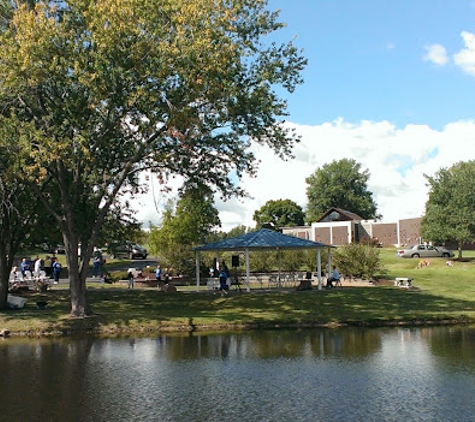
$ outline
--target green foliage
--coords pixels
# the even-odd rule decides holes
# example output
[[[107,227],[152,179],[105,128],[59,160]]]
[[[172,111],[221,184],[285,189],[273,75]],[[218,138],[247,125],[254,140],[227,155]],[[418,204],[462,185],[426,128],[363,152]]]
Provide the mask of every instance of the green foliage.
[[[288,271],[292,272],[300,270],[305,264],[305,254],[304,256],[305,251],[299,250],[285,250],[281,252],[281,267],[283,271]],[[311,268],[311,269],[315,269],[315,262]]]
[[[110,209],[121,194],[135,195],[144,189],[138,176],[144,168],[158,173],[165,189],[169,177],[177,175],[192,185],[200,184],[212,186],[225,198],[244,194],[235,179],[246,173],[254,175],[258,164],[250,146],[253,142],[264,144],[284,159],[298,139],[294,132],[278,122],[286,113],[287,104],[278,93],[281,87],[290,92],[302,81],[300,73],[307,63],[292,43],[270,43],[264,38],[282,28],[278,15],[267,10],[267,2],[262,0],[238,0],[231,2],[217,2],[213,0],[132,0],[125,2],[106,0],[98,2],[72,0],[67,2],[3,2],[0,36],[0,108],[20,134],[14,146],[21,166],[23,178],[54,218],[63,235],[70,272],[72,315],[80,316],[91,313],[86,298],[85,280],[88,270],[88,262]],[[82,242],[83,260],[78,262],[77,245]]]
[[[275,271],[278,264],[277,253],[272,251],[257,251],[250,254],[249,258],[250,264],[249,264],[252,271],[259,272],[266,272]]]
[[[214,205],[212,191],[204,185],[194,189],[189,188],[182,192],[181,197],[175,205],[171,202],[167,204],[160,227],[151,227],[149,239],[150,250],[152,254],[161,256],[167,266],[172,268],[179,273],[194,273],[194,253],[191,249],[199,244],[207,243],[212,235],[213,229],[220,225],[219,214]]]
[[[457,241],[459,252],[461,258],[463,244],[475,242],[475,160],[466,162],[459,162],[448,168],[442,168],[433,176],[425,176],[429,183],[429,198],[426,204],[425,216],[423,218],[421,226],[421,232],[424,238],[435,243],[443,243],[449,241]]]
[[[227,232],[226,237],[230,238],[239,236],[247,233],[251,231],[251,229],[243,225],[240,225],[233,228]]]
[[[7,300],[9,273],[12,267],[14,258],[21,248],[33,241],[31,233],[45,235],[44,221],[45,217],[45,210],[41,203],[39,204],[34,200],[33,193],[29,186],[22,183],[21,176],[22,170],[19,166],[16,147],[19,137],[18,129],[0,114],[0,309],[7,308]]]
[[[306,179],[307,187],[308,206],[306,218],[309,223],[317,220],[327,211],[332,207],[336,207],[355,213],[365,219],[376,219],[381,217],[377,212],[377,206],[374,201],[372,192],[368,191],[367,185],[370,175],[367,169],[361,170],[361,164],[352,159],[343,159],[338,161],[336,160],[319,168],[311,175]]]
[[[337,267],[341,274],[353,278],[363,278],[369,280],[373,280],[376,275],[381,275],[385,273],[385,269],[381,262],[379,249],[369,245],[352,243],[338,247],[338,248],[332,251],[333,257],[333,262]]]
[[[142,224],[137,221],[134,216],[132,211],[128,207],[124,208],[120,206],[112,206],[110,209],[101,228],[97,245],[104,245],[111,242],[129,240],[137,243],[142,244],[146,236],[142,229]]]
[[[270,226],[268,227],[274,230],[278,230],[287,226],[300,226],[304,225],[304,213],[301,207],[289,199],[284,200],[280,199],[278,200],[269,200],[260,209],[255,211],[253,217],[257,227]]]

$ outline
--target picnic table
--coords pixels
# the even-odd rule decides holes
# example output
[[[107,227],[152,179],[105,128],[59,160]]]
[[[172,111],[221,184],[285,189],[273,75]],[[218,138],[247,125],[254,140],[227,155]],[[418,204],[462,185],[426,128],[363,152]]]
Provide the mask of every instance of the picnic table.
[[[394,282],[394,286],[399,287],[404,287],[408,288],[412,287],[412,283],[413,279],[412,278],[402,277],[397,277]]]
[[[311,290],[312,288],[312,276],[311,272],[306,272],[306,273],[299,275],[298,281],[297,290]]]

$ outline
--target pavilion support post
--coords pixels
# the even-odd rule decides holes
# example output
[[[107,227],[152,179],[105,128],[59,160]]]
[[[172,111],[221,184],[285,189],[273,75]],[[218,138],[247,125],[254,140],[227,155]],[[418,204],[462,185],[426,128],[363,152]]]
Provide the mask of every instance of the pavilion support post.
[[[195,253],[196,259],[196,291],[199,292],[200,288],[200,251],[197,251],[196,255]]]
[[[249,249],[246,249],[245,252],[246,270],[246,292],[250,292],[250,270]]]
[[[321,290],[322,288],[322,280],[321,273],[322,275],[321,260],[321,248],[317,249],[317,270],[318,286],[318,290]]]

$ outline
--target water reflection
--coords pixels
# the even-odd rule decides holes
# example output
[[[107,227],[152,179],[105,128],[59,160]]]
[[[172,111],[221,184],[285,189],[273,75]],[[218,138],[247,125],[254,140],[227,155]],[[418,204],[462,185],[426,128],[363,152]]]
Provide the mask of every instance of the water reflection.
[[[467,327],[438,327],[432,328],[264,331],[210,335],[181,335],[152,338],[52,340],[46,339],[11,339],[0,342],[0,407],[9,420],[88,421],[224,421],[328,421],[345,420],[360,421],[439,420],[466,421],[475,409],[471,399],[475,391],[472,379],[475,371],[475,329]]]

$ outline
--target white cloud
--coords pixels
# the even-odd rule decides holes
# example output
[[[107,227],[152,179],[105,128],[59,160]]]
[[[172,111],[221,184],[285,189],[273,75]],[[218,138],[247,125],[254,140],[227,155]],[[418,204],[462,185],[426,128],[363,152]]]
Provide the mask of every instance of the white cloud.
[[[460,34],[464,40],[465,48],[458,53],[454,54],[453,59],[455,64],[461,68],[465,72],[472,76],[475,76],[475,34],[464,31]]]
[[[313,126],[298,125],[289,123],[303,138],[294,148],[295,159],[285,163],[276,157],[266,147],[255,147],[255,153],[261,164],[256,178],[243,177],[242,187],[248,191],[252,197],[247,199],[235,199],[225,202],[218,201],[217,205],[224,230],[228,230],[240,224],[254,226],[253,213],[269,200],[290,199],[305,208],[307,200],[305,179],[325,163],[344,158],[351,158],[362,164],[363,168],[368,169],[371,175],[367,188],[372,192],[384,221],[394,221],[400,218],[409,218],[421,216],[424,212],[428,189],[423,174],[432,175],[442,167],[449,167],[457,161],[475,159],[475,121],[461,121],[448,124],[441,132],[424,125],[408,125],[403,128],[398,128],[388,121],[373,122],[365,121],[355,124],[339,119],[335,121]],[[139,200],[143,205],[140,210],[140,215],[158,215],[155,209],[153,200]]]
[[[392,50],[396,48],[396,44],[394,42],[390,41],[389,40],[386,44],[386,49],[388,50]]]
[[[444,46],[437,44],[433,44],[425,47],[427,52],[423,58],[425,61],[429,61],[440,66],[447,64],[448,60],[447,52]]]

